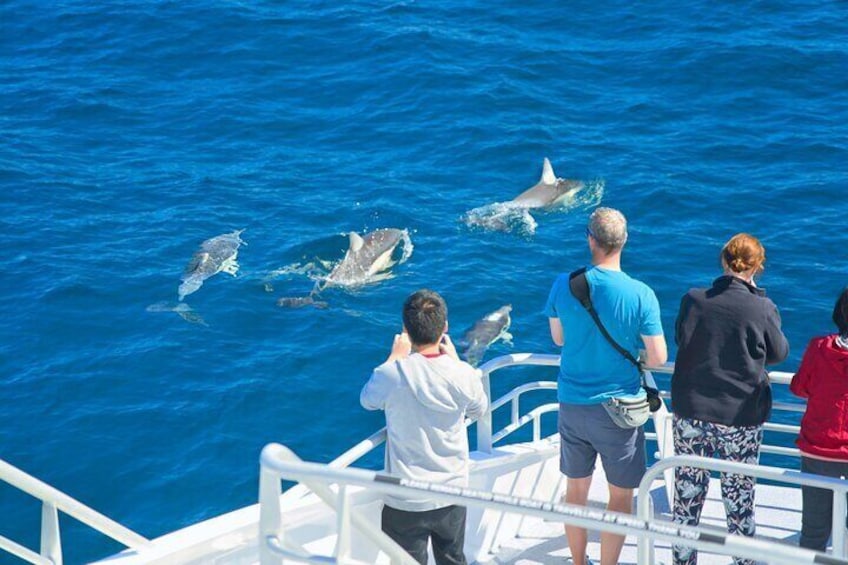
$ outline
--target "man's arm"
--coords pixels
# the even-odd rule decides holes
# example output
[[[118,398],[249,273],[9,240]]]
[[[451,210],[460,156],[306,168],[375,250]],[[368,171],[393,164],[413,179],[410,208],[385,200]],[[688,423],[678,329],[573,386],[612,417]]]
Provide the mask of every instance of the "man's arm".
[[[408,335],[405,330],[400,334],[395,335],[390,355],[385,362],[392,362],[399,359],[402,359],[410,355],[412,346]]]
[[[445,333],[442,340],[439,345],[440,352],[449,356],[456,360],[460,360],[459,356],[456,350],[456,347],[447,333]]]
[[[646,365],[652,367],[656,367],[664,365],[668,358],[667,346],[664,335],[651,336],[641,335],[641,338],[645,346],[645,357],[643,360]]]
[[[472,394],[469,403],[466,408],[466,416],[472,420],[476,420],[484,414],[488,408],[488,399],[482,385],[481,373],[477,369],[471,378],[472,382]]]
[[[562,346],[564,342],[563,328],[557,312],[557,298],[559,294],[560,281],[560,277],[557,277],[549,293],[543,312],[549,318],[550,332],[553,342],[558,346]]]
[[[360,399],[360,404],[367,410],[381,410],[385,408],[385,402],[388,395],[389,386],[386,374],[382,371],[383,365],[375,369],[367,382],[361,390]]]
[[[558,346],[564,346],[564,337],[562,325],[560,319],[551,317],[549,320],[550,331],[551,337],[554,343]]]
[[[408,335],[404,332],[395,336],[390,354],[385,362],[374,370],[370,378],[363,388],[360,395],[360,404],[367,410],[380,410],[384,409],[386,400],[393,386],[391,377],[384,371],[384,367],[408,356],[411,351],[411,344]]]

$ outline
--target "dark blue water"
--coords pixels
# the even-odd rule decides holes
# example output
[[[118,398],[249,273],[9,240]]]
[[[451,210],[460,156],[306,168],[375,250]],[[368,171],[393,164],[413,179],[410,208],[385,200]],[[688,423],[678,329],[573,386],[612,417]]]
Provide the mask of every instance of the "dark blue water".
[[[514,349],[498,344],[488,356],[509,351],[554,352],[541,309],[554,276],[587,261],[583,225],[596,202],[623,210],[632,223],[624,268],[656,289],[670,334],[680,296],[692,285],[707,285],[718,273],[718,250],[733,233],[746,230],[763,239],[769,257],[761,283],[778,304],[793,351],[783,370],[794,370],[809,336],[830,331],[829,314],[837,292],[848,282],[846,203],[848,148],[848,9],[837,2],[694,2],[645,7],[628,2],[508,2],[475,5],[459,2],[324,2],[273,4],[262,2],[42,2],[10,0],[0,5],[0,201],[6,246],[0,298],[0,456],[149,537],[255,502],[259,450],[270,440],[287,444],[305,458],[326,462],[382,425],[382,415],[361,410],[357,393],[372,369],[387,354],[404,296],[422,286],[432,287],[446,296],[455,330],[505,303],[513,304]],[[384,227],[408,228],[415,250],[389,280],[351,292],[329,288],[323,295],[330,308],[280,309],[276,298],[307,293],[314,281],[291,271],[316,260],[337,261],[347,245],[343,233]],[[538,215],[535,233],[501,233],[469,228],[459,220],[469,209],[509,199],[537,181],[546,155],[560,176],[586,181],[595,192],[559,212]],[[218,274],[185,300],[208,325],[188,323],[174,313],[145,310],[161,300],[175,303],[182,270],[203,239],[245,227],[239,277]],[[4,486],[0,488],[0,534],[37,547],[38,504]],[[67,563],[92,559],[119,549],[66,519]],[[507,372],[493,387],[500,393],[529,374]],[[264,279],[277,269],[285,270],[268,293]]]

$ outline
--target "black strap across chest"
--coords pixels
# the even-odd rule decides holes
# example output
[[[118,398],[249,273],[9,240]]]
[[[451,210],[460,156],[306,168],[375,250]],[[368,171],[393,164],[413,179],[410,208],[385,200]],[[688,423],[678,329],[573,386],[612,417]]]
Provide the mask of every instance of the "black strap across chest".
[[[605,338],[620,354],[637,367],[641,375],[642,369],[641,363],[628,351],[616,342],[609,333],[601,321],[591,301],[588,282],[586,276],[586,268],[584,267],[569,274],[569,287],[572,294],[581,304],[586,309]]]

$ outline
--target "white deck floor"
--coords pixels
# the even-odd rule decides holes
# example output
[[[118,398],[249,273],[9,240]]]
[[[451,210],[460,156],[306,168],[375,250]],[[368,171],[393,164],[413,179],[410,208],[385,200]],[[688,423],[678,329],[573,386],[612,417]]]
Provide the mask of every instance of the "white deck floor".
[[[527,565],[565,563],[570,554],[563,532],[562,524],[546,522],[528,517],[521,530],[521,536],[503,544],[500,551],[489,564],[506,564]],[[772,538],[783,543],[797,545],[801,522],[801,489],[761,484],[756,487],[756,505],[757,535]],[[726,525],[718,478],[713,478],[711,483],[701,523],[705,526],[712,526],[725,530]],[[598,465],[590,494],[590,506],[604,509],[607,496],[606,485],[602,469]],[[652,492],[656,514],[659,519],[670,520],[670,509],[663,485],[657,482],[657,486]],[[621,565],[636,565],[636,539],[628,537],[619,560]],[[599,534],[590,532],[587,553],[594,563],[600,563]],[[656,546],[656,563],[671,564],[671,551],[669,543],[658,542]],[[700,563],[705,565],[733,563],[730,558],[702,553],[698,555]]]

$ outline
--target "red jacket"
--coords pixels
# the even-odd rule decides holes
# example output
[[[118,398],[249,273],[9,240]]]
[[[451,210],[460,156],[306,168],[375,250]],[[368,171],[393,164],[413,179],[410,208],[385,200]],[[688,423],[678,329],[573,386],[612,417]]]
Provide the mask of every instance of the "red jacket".
[[[836,334],[812,339],[806,348],[801,365],[791,381],[790,390],[796,395],[807,399],[807,408],[802,420],[799,436],[796,442],[801,451],[808,454],[843,460],[848,460],[848,351],[835,344]]]

